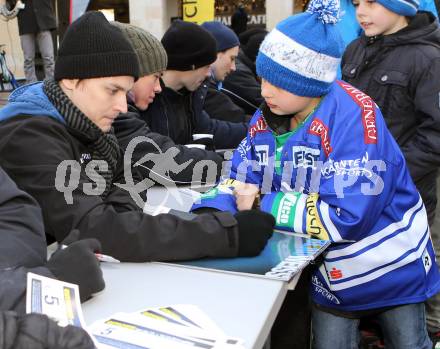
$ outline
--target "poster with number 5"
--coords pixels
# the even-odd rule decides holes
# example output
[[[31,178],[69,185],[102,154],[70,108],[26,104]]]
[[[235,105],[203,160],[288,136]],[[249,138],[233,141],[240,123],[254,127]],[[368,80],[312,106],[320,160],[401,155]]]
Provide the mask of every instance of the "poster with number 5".
[[[28,273],[27,280],[26,309],[26,313],[38,313],[45,314],[57,322],[61,326],[73,325],[79,327],[86,328],[80,303],[80,299],[78,286],[74,284],[64,282],[32,273]]]

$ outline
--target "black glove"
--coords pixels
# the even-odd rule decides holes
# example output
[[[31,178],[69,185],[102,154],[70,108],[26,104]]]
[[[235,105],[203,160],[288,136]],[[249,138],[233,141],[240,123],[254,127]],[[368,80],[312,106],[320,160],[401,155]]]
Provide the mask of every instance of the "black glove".
[[[78,230],[73,230],[62,243],[63,245],[70,243],[67,248],[56,251],[46,265],[47,267],[57,279],[67,282],[79,285],[81,302],[83,302],[91,297],[92,294],[104,289],[105,285],[101,268],[98,259],[93,252],[101,252],[101,245],[99,241],[95,239],[87,239],[76,241],[80,235]]]
[[[5,348],[24,349],[30,348],[35,349],[92,349],[96,347],[87,332],[80,328],[70,325],[63,327],[58,326],[55,321],[49,319],[46,315],[38,314],[29,314],[18,316],[12,312],[1,313],[0,322],[1,328],[5,330],[2,337],[8,342],[12,344],[11,346],[5,345]]]
[[[248,256],[256,256],[263,250],[268,240],[272,235],[275,224],[275,220],[272,215],[258,210],[244,210],[235,214],[235,217],[238,222],[239,238],[238,256],[243,257]]]

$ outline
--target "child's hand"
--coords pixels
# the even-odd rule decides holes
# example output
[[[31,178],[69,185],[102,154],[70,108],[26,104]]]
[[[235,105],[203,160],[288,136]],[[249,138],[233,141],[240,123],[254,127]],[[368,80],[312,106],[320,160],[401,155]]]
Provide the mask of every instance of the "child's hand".
[[[240,211],[253,209],[255,201],[259,196],[259,188],[255,184],[245,183],[239,183],[235,184],[235,188],[233,193],[236,198],[237,209]]]

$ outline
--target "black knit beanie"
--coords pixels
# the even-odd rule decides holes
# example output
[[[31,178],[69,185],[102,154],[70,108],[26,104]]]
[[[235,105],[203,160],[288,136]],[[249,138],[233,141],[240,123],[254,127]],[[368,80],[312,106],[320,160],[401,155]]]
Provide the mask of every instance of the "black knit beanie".
[[[185,71],[198,69],[198,68],[212,64],[217,59],[217,48],[215,39],[211,34],[200,26],[194,23],[178,20],[173,22],[169,29],[165,33],[161,41],[168,55],[168,61],[167,70]]]
[[[259,49],[267,34],[267,32],[262,32],[254,34],[250,37],[246,44],[242,47],[243,51],[248,58],[253,62],[255,62],[258,54]]]
[[[268,34],[268,31],[262,28],[252,28],[242,32],[239,36],[239,40],[241,45],[246,45],[251,37],[257,34],[263,33]]]
[[[131,45],[124,37],[122,31],[109,23],[103,14],[99,12],[91,11],[93,12],[87,12],[72,23],[68,28],[60,45],[58,52],[58,56],[55,63],[55,80],[68,79],[83,79],[114,76],[133,76],[136,80],[139,75],[139,69],[137,56]]]

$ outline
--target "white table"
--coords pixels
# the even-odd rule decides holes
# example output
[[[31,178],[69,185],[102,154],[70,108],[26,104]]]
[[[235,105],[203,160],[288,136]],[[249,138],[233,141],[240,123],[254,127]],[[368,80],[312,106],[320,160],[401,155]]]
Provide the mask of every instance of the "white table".
[[[101,263],[106,283],[106,289],[82,305],[86,323],[88,324],[117,312],[131,312],[149,307],[163,306],[175,304],[193,304],[198,306],[222,328],[227,335],[241,338],[245,340],[246,348],[258,349],[262,348],[269,334],[270,330],[287,292],[287,284],[283,282],[255,277],[242,276],[221,272],[200,270],[157,263]]]

